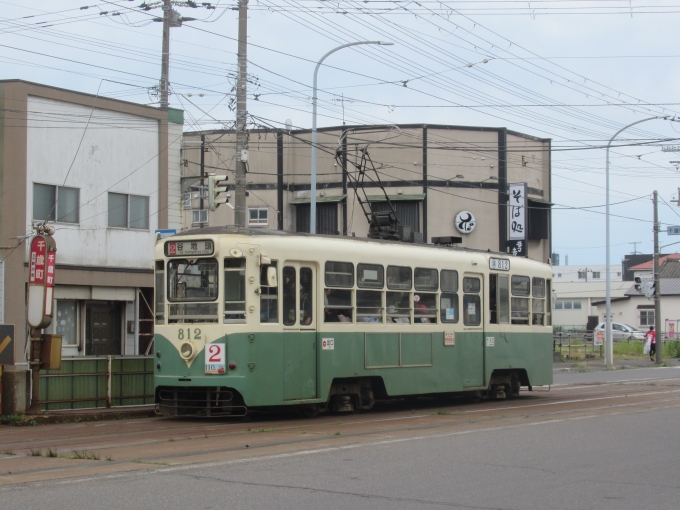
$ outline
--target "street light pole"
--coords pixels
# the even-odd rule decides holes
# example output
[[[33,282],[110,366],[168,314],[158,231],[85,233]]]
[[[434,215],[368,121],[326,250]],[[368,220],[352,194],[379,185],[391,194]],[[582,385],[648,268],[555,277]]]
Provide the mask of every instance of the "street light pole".
[[[637,124],[656,119],[666,119],[669,117],[662,117],[656,116],[634,122],[625,126],[615,133],[609,141],[606,150],[606,315],[605,322],[606,364],[607,368],[613,368],[613,346],[611,324],[611,294],[610,239],[610,180],[609,169],[610,165],[609,156],[610,147],[615,138],[623,131]]]
[[[313,78],[312,113],[313,114],[312,123],[311,158],[311,182],[310,225],[310,233],[316,233],[316,191],[317,177],[316,156],[317,134],[317,79],[318,71],[323,61],[331,54],[344,48],[352,46],[369,44],[378,45],[391,45],[395,44],[391,42],[375,41],[359,41],[342,45],[335,48],[323,55],[316,65]]]

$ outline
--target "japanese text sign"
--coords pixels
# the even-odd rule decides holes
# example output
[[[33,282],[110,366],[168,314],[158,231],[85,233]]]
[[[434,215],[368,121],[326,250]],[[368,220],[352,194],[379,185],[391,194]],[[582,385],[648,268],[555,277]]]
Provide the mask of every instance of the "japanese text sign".
[[[510,241],[522,240],[526,240],[526,228],[527,194],[526,183],[515,183],[508,185],[508,192],[509,198],[508,209],[509,213],[508,224],[508,237]]]

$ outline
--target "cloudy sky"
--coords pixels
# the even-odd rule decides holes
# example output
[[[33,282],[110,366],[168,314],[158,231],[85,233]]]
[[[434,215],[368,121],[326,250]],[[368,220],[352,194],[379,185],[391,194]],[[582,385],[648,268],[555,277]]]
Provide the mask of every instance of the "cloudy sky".
[[[249,0],[249,82],[248,109],[254,125],[283,126],[288,119],[298,128],[311,127],[311,86],[314,64],[325,52],[343,43],[364,40],[392,41],[394,46],[363,46],[345,49],[329,57],[319,76],[319,126],[368,123],[428,123],[502,127],[553,140],[553,247],[574,266],[605,263],[605,146],[614,133],[627,124],[650,117],[680,115],[679,80],[680,49],[676,47],[680,0],[635,0],[455,1],[389,1]],[[0,79],[20,79],[147,104],[156,104],[161,55],[161,2],[148,2],[146,11],[141,1],[60,0],[0,0]],[[637,251],[652,252],[652,191],[659,190],[662,246],[680,239],[664,233],[668,225],[680,225],[680,209],[671,200],[677,200],[679,153],[662,151],[662,146],[680,145],[680,122],[652,120],[623,132],[614,143],[611,158],[612,246],[612,263],[618,263],[637,241]],[[216,1],[193,8],[186,2],[174,2],[181,15],[196,19],[171,30],[171,106],[186,109],[185,130],[233,126],[232,91],[236,61],[237,1]]]

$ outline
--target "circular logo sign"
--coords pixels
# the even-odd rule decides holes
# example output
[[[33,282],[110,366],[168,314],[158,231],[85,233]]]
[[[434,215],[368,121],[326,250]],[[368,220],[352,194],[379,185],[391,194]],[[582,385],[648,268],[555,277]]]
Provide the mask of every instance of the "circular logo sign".
[[[472,232],[476,225],[476,221],[474,216],[471,212],[467,211],[461,211],[456,215],[455,220],[455,225],[459,232],[464,234],[468,234]]]

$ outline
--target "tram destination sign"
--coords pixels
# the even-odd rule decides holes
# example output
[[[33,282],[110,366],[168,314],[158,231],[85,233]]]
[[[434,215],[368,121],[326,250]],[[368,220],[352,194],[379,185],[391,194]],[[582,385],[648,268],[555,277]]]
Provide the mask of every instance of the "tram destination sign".
[[[510,269],[510,259],[505,259],[495,258],[491,257],[489,260],[489,266],[490,270],[509,271]]]
[[[197,240],[195,241],[167,241],[165,244],[165,255],[169,257],[176,257],[199,256],[212,255],[214,252],[214,244],[212,240]]]

